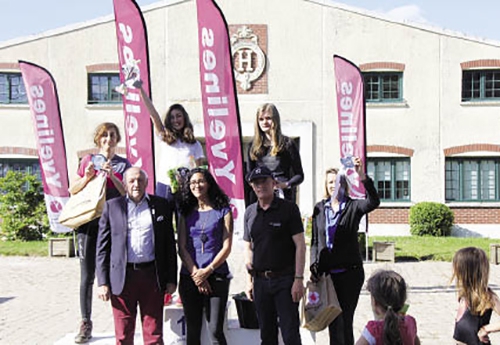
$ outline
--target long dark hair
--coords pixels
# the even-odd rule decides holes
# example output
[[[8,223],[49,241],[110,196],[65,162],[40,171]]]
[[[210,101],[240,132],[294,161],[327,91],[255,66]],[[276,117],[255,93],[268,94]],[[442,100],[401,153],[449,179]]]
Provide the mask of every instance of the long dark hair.
[[[190,182],[193,175],[200,172],[203,176],[208,186],[208,197],[212,207],[217,210],[229,207],[229,198],[222,190],[217,183],[212,175],[207,169],[201,168],[193,168],[188,174],[184,182],[182,187],[181,214],[185,216],[192,212],[198,204],[198,200],[192,193],[190,189]]]
[[[178,139],[184,142],[191,144],[195,143],[196,139],[194,135],[194,130],[188,114],[184,107],[180,104],[174,104],[169,107],[165,117],[164,124],[165,130],[161,138],[170,145]],[[171,123],[173,110],[178,110],[182,113],[184,121],[184,126],[182,130],[178,131],[173,128]]]
[[[369,279],[367,283],[367,289],[379,307],[385,312],[383,342],[384,345],[404,345],[400,333],[399,324],[401,319],[398,314],[404,306],[407,296],[407,289],[405,281],[401,275],[391,270],[378,270]]]

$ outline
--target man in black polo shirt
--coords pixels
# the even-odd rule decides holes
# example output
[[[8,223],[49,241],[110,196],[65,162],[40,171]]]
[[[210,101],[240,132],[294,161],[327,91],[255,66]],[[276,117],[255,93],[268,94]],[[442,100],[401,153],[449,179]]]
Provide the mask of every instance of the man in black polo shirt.
[[[262,345],[278,345],[278,318],[283,340],[285,345],[301,345],[299,329],[300,325],[298,307],[299,302],[304,293],[303,276],[306,250],[303,226],[299,209],[295,203],[275,197],[274,192],[275,182],[269,169],[265,167],[257,167],[248,175],[248,179],[259,201],[246,208],[244,220],[244,236],[246,252],[246,263],[249,273],[249,281],[247,291],[249,298],[254,300],[258,316]]]

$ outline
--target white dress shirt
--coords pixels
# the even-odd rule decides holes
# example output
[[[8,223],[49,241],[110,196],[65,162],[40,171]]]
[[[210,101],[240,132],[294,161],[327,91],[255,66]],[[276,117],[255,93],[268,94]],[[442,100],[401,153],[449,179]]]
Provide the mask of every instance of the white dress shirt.
[[[127,258],[129,263],[143,263],[155,260],[154,239],[154,233],[151,212],[148,203],[147,193],[138,204],[127,197]]]

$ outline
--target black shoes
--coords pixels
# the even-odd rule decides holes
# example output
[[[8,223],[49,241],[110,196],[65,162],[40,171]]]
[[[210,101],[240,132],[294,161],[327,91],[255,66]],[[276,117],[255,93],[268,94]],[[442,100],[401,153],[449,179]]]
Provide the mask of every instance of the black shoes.
[[[86,343],[92,338],[92,321],[90,321],[82,320],[80,325],[79,332],[76,336],[75,339],[75,343],[79,344]]]

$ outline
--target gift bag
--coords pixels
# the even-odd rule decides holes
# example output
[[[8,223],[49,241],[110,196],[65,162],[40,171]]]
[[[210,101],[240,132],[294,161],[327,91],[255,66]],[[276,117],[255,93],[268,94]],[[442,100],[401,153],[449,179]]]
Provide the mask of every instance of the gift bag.
[[[302,327],[314,332],[320,331],[324,329],[342,312],[338,300],[332,281],[329,275],[322,275],[317,283],[308,281],[306,287],[306,291],[303,298],[302,305]]]
[[[61,212],[58,220],[60,224],[69,228],[76,228],[92,220],[101,216],[106,198],[106,174],[99,174],[87,183],[87,184],[80,192],[71,196]]]

